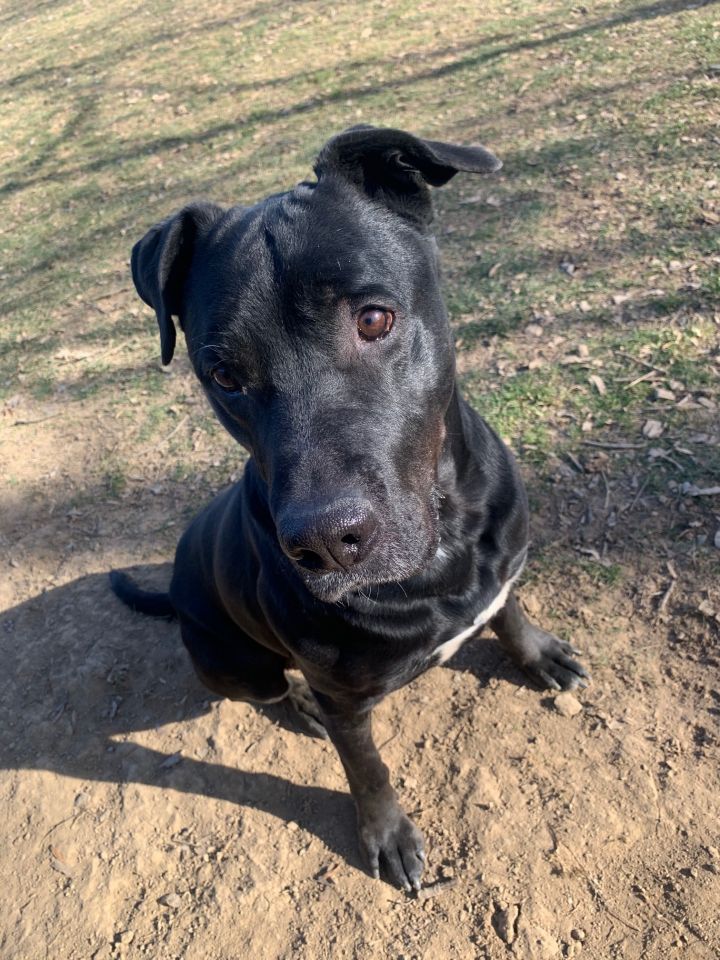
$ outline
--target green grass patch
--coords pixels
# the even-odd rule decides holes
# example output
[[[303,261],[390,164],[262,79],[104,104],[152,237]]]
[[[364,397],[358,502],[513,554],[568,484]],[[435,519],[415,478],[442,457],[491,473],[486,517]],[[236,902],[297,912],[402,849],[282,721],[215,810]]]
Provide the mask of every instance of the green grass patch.
[[[162,442],[178,421],[166,413],[175,388],[148,358],[157,353],[157,330],[132,289],[127,263],[132,245],[154,223],[194,197],[248,203],[310,175],[313,157],[328,136],[358,121],[400,127],[438,139],[486,143],[505,161],[501,175],[485,179],[460,175],[436,195],[446,300],[461,351],[474,361],[462,385],[479,411],[539,467],[548,454],[578,445],[590,420],[594,430],[638,437],[643,421],[660,410],[668,431],[689,432],[700,415],[657,404],[648,383],[627,386],[652,363],[689,393],[716,391],[720,293],[716,124],[711,123],[720,87],[709,66],[718,61],[717,5],[638,5],[631,0],[574,7],[530,3],[453,3],[442,14],[424,0],[347,5],[301,0],[289,5],[217,0],[207,10],[184,0],[145,5],[126,18],[111,4],[70,2],[22,14],[10,8],[5,19],[0,121],[0,188],[4,210],[0,233],[0,399],[19,394],[37,404],[70,398],[103,410],[131,410],[123,423],[141,445]],[[518,365],[560,337],[543,367],[498,377],[484,361],[484,343]],[[137,344],[123,365],[104,357],[75,363],[63,353],[111,350],[125,339]],[[193,410],[193,425],[217,441],[222,432],[210,415]],[[594,365],[562,365],[562,358],[583,343]],[[122,492],[122,476],[97,461],[112,497]],[[528,345],[525,327],[542,316],[543,338]],[[187,435],[172,440],[168,454],[187,456]],[[709,446],[692,470],[701,473],[714,454]],[[674,468],[666,464],[653,469],[664,484]],[[592,372],[604,379],[604,395],[587,380]],[[167,469],[181,482],[184,466],[170,462]]]

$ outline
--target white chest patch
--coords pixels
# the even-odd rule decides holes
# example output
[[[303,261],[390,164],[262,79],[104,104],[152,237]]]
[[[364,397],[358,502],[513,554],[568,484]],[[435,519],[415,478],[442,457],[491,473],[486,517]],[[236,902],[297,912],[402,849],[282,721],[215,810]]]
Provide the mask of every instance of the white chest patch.
[[[524,559],[519,568],[513,576],[507,580],[491,603],[479,613],[475,617],[471,625],[452,638],[446,641],[436,648],[432,655],[435,660],[435,664],[442,664],[448,660],[458,651],[465,641],[473,635],[502,609],[506,602],[512,587],[522,571],[524,564]]]

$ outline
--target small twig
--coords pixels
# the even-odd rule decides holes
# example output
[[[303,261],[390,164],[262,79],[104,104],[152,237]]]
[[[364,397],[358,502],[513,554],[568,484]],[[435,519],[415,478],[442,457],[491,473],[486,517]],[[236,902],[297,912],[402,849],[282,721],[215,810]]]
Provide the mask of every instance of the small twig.
[[[46,831],[40,842],[42,843],[57,829],[66,823],[70,822],[74,824],[81,815],[89,812],[81,808],[74,810],[73,813],[59,821]]]
[[[130,286],[126,286],[119,288],[94,297],[94,301],[98,301],[112,297],[118,294],[126,292],[132,289]]]
[[[714,486],[716,487],[701,488],[693,490],[691,489],[686,492],[686,495],[695,497],[700,496],[711,496],[720,494],[720,486]]]
[[[683,470],[683,465],[681,464],[667,453],[667,452],[659,448],[652,454],[657,458],[665,460],[671,463],[679,470]],[[718,492],[720,492],[720,488],[718,488]]]
[[[610,449],[643,449],[647,446],[646,442],[639,443],[625,442],[609,442],[589,440],[582,440],[582,444],[595,447]]]
[[[601,471],[601,476],[604,484],[605,490],[605,498],[603,510],[607,511],[610,503],[610,491],[608,482],[607,477],[604,471]]]
[[[186,415],[180,420],[174,428],[160,443],[160,446],[168,442],[184,425],[189,419],[189,415]]]
[[[583,466],[577,458],[569,451],[565,451],[565,455],[567,458],[579,473],[584,474],[585,470]]]
[[[86,300],[79,301],[85,306],[94,309],[102,315],[106,315],[107,311],[96,303]]]
[[[106,350],[102,350],[83,354],[79,356],[66,358],[59,361],[60,364],[75,363],[91,359],[96,359],[110,355],[119,352],[127,347],[127,343],[122,343]]]
[[[631,512],[634,508],[638,501],[642,495],[650,479],[650,474],[648,474],[640,487],[637,492],[633,500],[629,506],[623,512]]]
[[[584,876],[589,884],[593,893],[601,902],[606,912],[627,927],[635,932],[641,932],[640,928],[635,927],[608,907],[607,900],[598,884],[589,874],[584,868],[581,862],[572,849],[567,844],[563,843],[558,845],[563,847],[566,851],[570,853],[575,861],[580,871]]]
[[[626,385],[625,389],[629,389],[634,386],[640,383],[657,376],[658,372],[654,370],[651,370],[640,376],[634,379]]]
[[[386,746],[399,735],[399,729],[387,739],[383,743],[378,746],[378,751],[382,750]]]
[[[39,418],[31,419],[22,419],[14,421],[13,426],[28,425],[39,423],[60,416],[64,411],[57,411]]]
[[[677,584],[677,580],[671,578],[671,580],[660,601],[657,612],[659,616],[664,610]]]
[[[623,357],[649,369],[649,370],[658,372],[667,376],[668,372],[665,368],[661,368],[655,365],[632,355],[616,349],[614,353],[619,356]]]
[[[416,899],[421,902],[438,896],[457,886],[457,879],[453,878],[440,880],[433,884],[422,888],[417,892]]]

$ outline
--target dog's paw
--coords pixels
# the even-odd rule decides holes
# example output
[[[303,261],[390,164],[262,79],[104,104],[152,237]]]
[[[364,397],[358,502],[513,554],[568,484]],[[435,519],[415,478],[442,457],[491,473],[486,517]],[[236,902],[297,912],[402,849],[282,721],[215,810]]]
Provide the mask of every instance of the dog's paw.
[[[573,658],[581,654],[572,645],[532,624],[527,623],[523,643],[523,656],[521,664],[533,681],[542,687],[558,691],[587,687],[591,679],[584,667]]]
[[[420,889],[425,860],[423,836],[415,825],[397,805],[373,814],[359,812],[359,834],[361,848],[373,878],[379,879],[381,868],[390,881],[409,893]]]
[[[288,700],[307,728],[316,736],[323,739],[329,739],[320,708],[313,694],[304,678],[291,675],[286,676],[289,687],[287,694]]]

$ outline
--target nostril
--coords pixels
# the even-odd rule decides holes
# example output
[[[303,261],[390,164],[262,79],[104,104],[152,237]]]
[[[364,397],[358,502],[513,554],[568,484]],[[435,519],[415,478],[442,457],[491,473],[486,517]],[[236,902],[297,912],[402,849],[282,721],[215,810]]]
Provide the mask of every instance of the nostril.
[[[285,554],[301,569],[316,573],[345,570],[364,561],[372,551],[378,524],[371,505],[366,500],[352,497],[340,497],[335,499],[306,504],[297,504],[280,513],[276,520],[278,539]]]
[[[309,570],[321,570],[325,568],[325,563],[320,555],[311,550],[300,550],[293,554],[293,559],[302,567]]]

